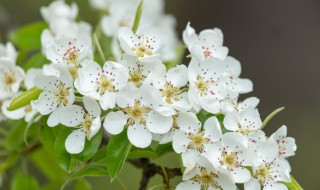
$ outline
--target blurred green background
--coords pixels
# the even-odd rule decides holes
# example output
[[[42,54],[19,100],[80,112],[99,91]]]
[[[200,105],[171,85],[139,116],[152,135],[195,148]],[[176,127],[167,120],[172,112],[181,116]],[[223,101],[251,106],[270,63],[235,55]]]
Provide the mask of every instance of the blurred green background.
[[[242,62],[242,77],[249,78],[254,82],[254,91],[249,95],[259,97],[261,101],[259,107],[263,119],[275,109],[282,106],[287,108],[273,119],[265,129],[269,135],[283,124],[288,125],[289,135],[295,137],[298,147],[295,157],[291,158],[292,173],[305,189],[315,190],[320,189],[319,173],[320,169],[320,21],[320,0],[203,0],[199,1],[193,0],[166,0],[166,6],[167,12],[174,14],[178,19],[177,28],[180,34],[189,20],[198,31],[207,28],[219,27],[223,30],[225,37],[225,44],[230,50],[229,55],[234,56]],[[0,0],[0,21],[1,41],[5,43],[8,32],[26,23],[41,20],[39,7],[49,4],[50,0]],[[130,189],[136,189],[140,178],[140,172],[131,166],[126,167],[120,178],[125,182]],[[98,21],[98,14],[88,6],[87,0],[78,0],[77,3],[80,7],[80,17],[84,20],[94,24]],[[105,189],[110,180],[106,178],[96,178],[92,180],[94,189]],[[166,165],[175,165],[170,155],[161,161]],[[119,183],[115,182],[109,189],[121,189]],[[151,183],[156,184],[160,178],[155,178]]]

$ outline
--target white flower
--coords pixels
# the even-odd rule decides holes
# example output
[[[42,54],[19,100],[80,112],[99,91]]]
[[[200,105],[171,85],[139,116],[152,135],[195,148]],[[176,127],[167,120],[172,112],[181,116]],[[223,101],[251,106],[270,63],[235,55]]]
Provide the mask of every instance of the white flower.
[[[226,78],[226,88],[230,91],[235,94],[236,97],[240,94],[251,92],[253,88],[253,84],[252,83],[249,79],[245,79],[239,78],[241,71],[241,65],[239,61],[234,58],[230,56],[229,56],[224,60],[225,68],[224,75]]]
[[[228,132],[223,135],[221,140],[221,144],[216,144],[211,147],[207,154],[210,161],[222,172],[226,173],[231,176],[235,183],[243,183],[249,181],[251,177],[249,170],[243,166],[250,166],[257,162],[256,161],[257,157],[254,151],[247,150],[248,144],[248,140],[239,134],[238,133]]]
[[[12,111],[8,111],[7,108],[10,104],[12,100],[11,98],[11,100],[7,100],[3,102],[2,107],[1,105],[2,113],[8,118],[14,120],[18,120],[24,118],[24,120],[28,123],[32,121],[35,117],[38,112],[33,108],[31,104],[28,105],[16,110]],[[35,77],[42,74],[42,70],[40,69],[31,68],[26,72],[24,83],[26,88],[29,89],[35,86],[33,81]]]
[[[110,0],[89,0],[89,2],[90,6],[96,9],[107,11],[108,11],[109,5],[110,7],[109,3],[110,5]]]
[[[59,71],[59,77],[53,75],[49,76],[42,75],[38,76],[34,79],[34,85],[43,90],[38,99],[31,102],[32,106],[42,115],[47,115],[51,113],[47,121],[48,126],[52,127],[58,125],[61,112],[61,108],[65,107],[69,105],[73,104],[75,96],[74,95],[73,82],[72,77],[68,71],[65,68],[55,64],[55,68]]]
[[[203,157],[201,157],[199,161],[196,165],[195,167],[189,168],[186,169],[183,176],[183,182],[180,183],[176,188],[176,190],[231,190],[236,190],[237,188],[233,181],[226,175],[218,171],[210,164],[208,160]]]
[[[166,105],[180,111],[189,111],[192,107],[188,99],[188,95],[187,91],[184,91],[184,87],[187,85],[188,81],[188,70],[186,66],[182,65],[179,65],[173,68],[171,68],[167,73],[165,67],[160,68],[158,67],[154,72],[152,77],[153,79],[153,86],[160,90],[162,98]]]
[[[120,110],[116,112],[112,112],[108,114],[105,120],[103,125],[106,130],[110,133],[115,135],[121,133],[125,127],[128,128],[127,133],[129,141],[136,147],[144,148],[150,145],[152,140],[152,133],[160,134],[164,134],[168,132],[171,128],[173,121],[172,116],[165,116],[156,111],[158,105],[156,101],[148,94],[155,89],[153,87],[145,84],[140,87],[141,88],[136,88],[133,83],[129,83],[119,91],[117,99],[117,104],[120,108]]]
[[[228,53],[228,48],[223,46],[223,35],[220,29],[216,28],[203,30],[199,35],[196,34],[194,29],[190,26],[190,22],[189,22],[186,27],[186,28],[183,33],[183,38],[184,42],[187,46],[192,56],[200,60],[201,61],[214,57],[223,60],[225,59]]]
[[[239,112],[231,112],[226,114],[223,122],[226,129],[232,131],[238,132],[244,135],[247,135],[260,129],[262,125],[262,121],[259,114],[258,110],[251,107],[249,107]]]
[[[75,105],[70,105],[61,110],[60,123],[66,126],[76,128],[67,138],[65,143],[66,149],[69,153],[73,154],[77,154],[81,152],[84,148],[85,143],[86,139],[90,140],[91,138],[99,132],[101,125],[100,117],[101,111],[99,104],[93,99],[84,95],[83,100],[84,105],[86,112],[81,106]]]
[[[160,35],[155,28],[146,28],[137,34],[134,34],[131,29],[126,27],[123,27],[119,29],[119,39],[121,48],[128,54],[131,55],[136,56],[139,61],[147,62],[151,62],[157,60],[160,56],[159,51],[162,47],[164,43],[163,40]]]
[[[180,112],[176,119],[177,126],[180,128],[176,131],[173,137],[173,141],[172,145],[174,150],[178,153],[182,153],[182,158],[184,166],[189,167],[194,166],[197,162],[202,154],[206,153],[206,152],[213,144],[215,142],[219,141],[222,135],[221,128],[219,122],[216,117],[213,116],[206,120],[203,130],[201,130],[201,122],[197,119],[196,115],[190,112]]]
[[[259,189],[268,190],[287,190],[288,188],[282,183],[280,182],[291,182],[290,175],[291,168],[287,160],[281,158],[277,158],[271,162],[264,162],[260,164],[260,165],[256,167],[252,167],[252,177],[250,181],[244,184],[244,189],[247,190],[255,190]]]
[[[81,63],[82,68],[78,69],[79,75],[75,82],[75,86],[78,91],[82,94],[93,98],[100,101],[100,104],[103,110],[114,108],[116,104],[116,100],[118,91],[127,83],[128,79],[128,73],[124,66],[118,63],[110,61],[106,61],[102,69],[98,64],[91,60],[87,59]]]
[[[53,2],[47,7],[41,7],[40,10],[42,16],[47,23],[49,23],[53,20],[55,19],[64,18],[68,19],[73,20],[77,17],[78,12],[78,8],[76,4],[74,3],[69,6],[62,0],[58,0]]]
[[[287,135],[287,128],[284,124],[282,127],[278,129],[275,133],[270,136],[270,138],[273,138],[278,143],[279,147],[279,153],[278,153],[280,157],[285,158],[289,157],[294,155],[297,148],[296,144],[295,143],[295,139],[291,137],[286,137]]]
[[[224,106],[223,107],[222,112],[226,115],[231,112],[239,113],[246,109],[250,107],[255,108],[258,106],[260,100],[258,98],[254,97],[250,97],[242,101],[238,102],[238,99],[234,99],[234,100],[229,102],[225,102]]]
[[[227,97],[226,91],[222,74],[223,74],[224,68],[223,62],[218,59],[214,58],[210,58],[202,62],[198,62],[197,60],[193,58],[190,63],[188,69],[189,82],[190,84],[188,94],[189,100],[193,107],[197,113],[202,108],[207,111],[211,113],[217,113],[221,111],[221,106],[220,102]]]
[[[1,60],[0,61],[0,99],[3,100],[11,97],[15,95],[18,91],[20,87],[20,83],[23,81],[25,73],[24,73],[23,69],[18,66],[17,66],[11,61],[7,59],[3,59]]]
[[[11,61],[14,65],[16,62],[17,56],[17,52],[12,43],[11,42],[7,42],[6,45],[0,43],[0,60],[6,59],[4,60]]]
[[[46,54],[47,58],[55,64],[60,64],[71,67],[79,67],[80,62],[87,58],[92,58],[92,44],[91,37],[88,35],[84,34],[80,34],[76,37],[62,37],[58,39],[55,40],[53,45],[49,48],[47,49]]]

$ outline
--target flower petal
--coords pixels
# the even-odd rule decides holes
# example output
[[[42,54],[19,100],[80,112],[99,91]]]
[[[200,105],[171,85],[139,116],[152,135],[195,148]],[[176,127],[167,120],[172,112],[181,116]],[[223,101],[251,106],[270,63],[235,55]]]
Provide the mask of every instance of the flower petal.
[[[67,138],[65,144],[66,150],[71,154],[77,154],[83,151],[84,148],[86,135],[85,134],[81,129],[80,129],[73,131]]]
[[[150,131],[143,126],[137,123],[133,125],[128,127],[127,135],[130,142],[135,146],[140,148],[144,148],[148,147],[151,143],[152,139],[152,135]]]
[[[116,111],[118,112],[110,112],[107,116],[104,121],[103,126],[105,129],[105,130],[114,135],[121,133],[123,131],[124,127],[127,123],[127,121],[128,117],[121,111]]]

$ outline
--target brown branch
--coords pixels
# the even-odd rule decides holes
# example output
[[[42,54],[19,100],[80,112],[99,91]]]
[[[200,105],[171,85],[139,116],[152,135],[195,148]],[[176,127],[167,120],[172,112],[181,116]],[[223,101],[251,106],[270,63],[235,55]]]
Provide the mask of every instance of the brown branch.
[[[150,160],[146,158],[142,158],[140,159],[134,159],[128,160],[131,164],[138,168],[140,168],[143,170],[142,173],[142,178],[141,178],[139,190],[146,190],[149,182],[151,178],[157,174],[161,175],[163,179],[163,183],[165,188],[171,190],[172,189],[170,185],[170,179],[171,179],[177,176],[182,176],[182,173],[180,168],[169,168],[165,167],[164,169],[166,173],[166,175],[163,171],[161,167],[153,163],[150,163]],[[167,174],[167,178],[166,180],[166,176]]]
[[[26,155],[36,150],[42,146],[43,145],[39,142],[41,141],[39,141],[35,142],[35,143],[28,146],[23,149],[22,149],[21,153],[22,155]]]

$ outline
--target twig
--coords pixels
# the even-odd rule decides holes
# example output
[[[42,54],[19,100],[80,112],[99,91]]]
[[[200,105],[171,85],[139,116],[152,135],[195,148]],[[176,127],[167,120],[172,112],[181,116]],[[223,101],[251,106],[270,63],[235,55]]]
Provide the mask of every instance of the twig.
[[[139,190],[146,190],[149,182],[151,178],[157,174],[161,175],[163,179],[163,183],[165,188],[167,189],[171,189],[170,184],[170,179],[171,179],[177,176],[182,176],[182,173],[180,168],[172,168],[162,167],[150,162],[149,159],[145,158],[140,158],[142,159],[134,159],[128,160],[131,164],[138,168],[140,168],[143,170],[142,173],[142,178],[141,178]]]

